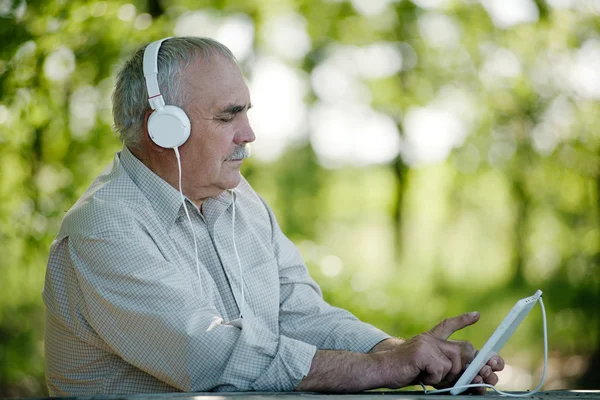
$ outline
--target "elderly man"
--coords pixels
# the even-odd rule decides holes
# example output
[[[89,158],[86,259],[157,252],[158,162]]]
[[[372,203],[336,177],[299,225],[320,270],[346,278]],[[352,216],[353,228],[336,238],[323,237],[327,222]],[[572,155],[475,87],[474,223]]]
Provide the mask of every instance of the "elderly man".
[[[397,388],[420,382],[441,387],[449,387],[477,353],[470,343],[447,341],[452,333],[479,320],[476,312],[445,320],[431,330],[406,341],[393,338],[344,311],[326,304],[294,244],[282,233],[270,208],[240,175],[240,167],[255,136],[246,116],[251,104],[249,91],[231,52],[224,45],[209,39],[185,37],[168,39],[156,47],[159,95],[150,81],[145,81],[144,48],[137,51],[123,66],[117,78],[113,99],[114,123],[125,146],[68,213],[51,248],[43,296],[47,309],[46,351],[48,387],[51,395],[78,395],[194,391],[294,391],[355,392],[378,387]],[[148,127],[155,113],[164,112],[162,101],[181,108],[183,126],[188,117],[192,128],[182,145],[163,145],[156,137],[162,135],[169,141],[170,129]],[[497,384],[496,371],[503,369],[503,359],[494,356],[473,381]]]

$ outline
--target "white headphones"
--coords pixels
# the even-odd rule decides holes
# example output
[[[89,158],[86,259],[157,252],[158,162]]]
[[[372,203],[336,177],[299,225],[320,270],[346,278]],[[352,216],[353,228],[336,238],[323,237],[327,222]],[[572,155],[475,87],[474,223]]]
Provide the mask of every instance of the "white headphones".
[[[150,106],[154,110],[148,120],[148,131],[153,142],[159,146],[165,148],[176,148],[182,145],[189,138],[191,125],[189,118],[181,108],[171,105],[165,105],[163,97],[159,90],[157,77],[158,71],[158,53],[162,42],[171,38],[166,38],[151,43],[145,48],[143,62],[143,68]]]
[[[188,116],[180,107],[165,104],[163,97],[159,90],[157,77],[158,73],[158,53],[162,42],[171,38],[166,38],[151,43],[144,49],[143,68],[150,106],[154,110],[148,120],[148,130],[152,141],[161,147],[173,149],[176,156],[179,174],[179,190],[186,215],[191,228],[194,245],[197,277],[201,282],[200,267],[198,253],[198,247],[194,227],[188,211],[182,189],[182,174],[181,161],[178,147],[185,143],[190,135],[191,124]],[[240,314],[239,318],[224,324],[236,326],[241,329],[243,324],[242,319],[244,312],[244,287],[243,272],[235,240],[235,195],[232,189],[232,237],[234,250],[240,273],[241,299],[236,298]],[[206,331],[211,330],[224,321],[221,317],[216,316]],[[200,281],[200,292],[202,297],[202,285]]]

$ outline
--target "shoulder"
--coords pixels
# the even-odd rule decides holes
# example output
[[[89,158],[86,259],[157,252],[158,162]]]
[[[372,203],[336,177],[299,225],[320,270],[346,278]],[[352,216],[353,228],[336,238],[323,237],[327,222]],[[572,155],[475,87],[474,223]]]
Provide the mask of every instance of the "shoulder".
[[[64,218],[57,239],[72,235],[85,236],[97,234],[103,232],[127,232],[135,229],[138,214],[140,210],[148,206],[146,198],[124,170],[116,156],[114,161],[101,173],[67,213]]]

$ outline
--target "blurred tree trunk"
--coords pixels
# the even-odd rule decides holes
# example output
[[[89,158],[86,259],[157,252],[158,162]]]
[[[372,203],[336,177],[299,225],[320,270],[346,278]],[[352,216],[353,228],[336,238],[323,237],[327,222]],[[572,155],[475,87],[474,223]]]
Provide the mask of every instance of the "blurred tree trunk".
[[[403,161],[399,155],[393,164],[394,172],[396,176],[396,205],[394,208],[393,212],[395,238],[396,250],[395,252],[397,261],[401,259],[403,250],[403,207],[407,184],[407,179],[409,168]]]
[[[148,0],[147,3],[147,8],[148,12],[152,17],[154,19],[161,16],[164,12],[164,9],[160,1],[161,0]]]
[[[527,226],[526,228],[530,205],[530,201],[525,191],[522,178],[520,176],[513,179],[513,191],[516,202],[516,216],[514,224],[515,232],[513,246],[515,254],[514,263],[514,267],[511,286],[516,288],[524,285],[525,279],[524,273],[525,267],[524,263],[525,257],[527,234]]]

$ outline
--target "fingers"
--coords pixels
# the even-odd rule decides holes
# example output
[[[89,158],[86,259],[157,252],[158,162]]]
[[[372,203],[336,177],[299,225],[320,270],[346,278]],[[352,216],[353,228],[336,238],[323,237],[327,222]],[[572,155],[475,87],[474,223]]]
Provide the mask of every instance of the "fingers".
[[[436,385],[440,383],[451,369],[452,367],[452,362],[441,353],[425,366],[425,375],[423,378],[422,382],[427,385]]]
[[[438,341],[437,345],[440,350],[445,357],[451,362],[450,368],[446,374],[443,379],[449,382],[453,382],[457,377],[463,368],[463,364],[461,354],[462,353],[460,345],[451,342],[443,341]]]
[[[471,393],[479,395],[484,395],[486,392],[486,388],[484,387],[477,387],[475,388],[471,388],[470,391]],[[472,382],[474,384],[479,384],[484,383],[484,382],[483,378],[479,375],[476,375]]]
[[[471,363],[476,356],[478,352],[470,342],[466,341],[449,341],[450,343],[454,343],[460,347],[462,365],[463,369],[467,369],[467,364]]]
[[[420,370],[421,381],[425,384],[432,385],[437,387],[450,386],[454,383],[459,375],[477,355],[477,350],[467,341],[448,341],[447,337],[457,330],[461,329],[474,323],[479,319],[479,313],[469,313],[445,320],[429,331],[410,340],[409,343],[418,344],[418,349],[415,353],[416,371]],[[494,371],[498,371],[504,368],[504,360],[495,354],[482,369],[472,382],[494,385],[498,382],[498,378]],[[485,393],[485,388],[479,388],[473,391],[479,393]]]
[[[491,366],[485,365],[480,371],[478,375],[476,375],[472,382],[474,384],[481,384],[483,383],[493,385],[495,386],[498,382],[498,376],[493,372]],[[486,387],[479,387],[477,388],[472,388],[471,392],[475,394],[482,395],[486,393]]]
[[[455,331],[462,329],[467,326],[471,325],[478,321],[479,317],[479,312],[473,312],[471,313],[467,313],[454,317],[445,319],[429,331],[429,333],[438,338],[443,340],[447,340]]]
[[[486,363],[491,367],[492,371],[501,371],[504,369],[505,363],[501,356],[495,355],[490,358],[490,360]]]
[[[441,340],[428,335],[419,335],[418,340],[420,344],[419,349],[416,353],[417,368],[422,371],[421,375],[423,384],[435,385],[452,380],[459,374],[462,369],[460,351],[460,347],[456,344]]]
[[[498,376],[494,373],[492,369],[489,365],[485,365],[479,372],[479,374],[482,378],[484,383],[486,383],[492,385],[496,385],[498,382]]]

